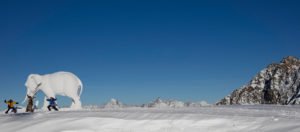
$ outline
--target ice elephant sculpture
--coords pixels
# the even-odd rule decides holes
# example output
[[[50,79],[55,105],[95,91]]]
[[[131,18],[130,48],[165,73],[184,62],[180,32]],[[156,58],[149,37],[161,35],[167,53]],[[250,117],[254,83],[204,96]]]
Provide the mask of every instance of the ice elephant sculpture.
[[[27,88],[27,94],[23,102],[24,103],[27,99],[27,95],[33,97],[40,89],[45,95],[44,104],[42,108],[42,109],[46,109],[49,104],[49,102],[45,99],[52,97],[56,98],[55,97],[55,95],[59,95],[66,96],[72,99],[72,103],[71,108],[76,109],[80,109],[81,107],[80,94],[81,96],[83,86],[81,81],[77,76],[72,73],[68,72],[57,72],[55,73],[43,75],[35,74],[30,74],[27,79],[25,85]],[[80,93],[79,91],[80,88]]]

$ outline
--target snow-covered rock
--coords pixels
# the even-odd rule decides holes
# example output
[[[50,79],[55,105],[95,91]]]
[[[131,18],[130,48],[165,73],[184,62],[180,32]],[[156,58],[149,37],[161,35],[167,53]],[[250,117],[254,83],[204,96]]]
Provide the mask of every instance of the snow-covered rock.
[[[300,92],[299,94],[300,86],[300,61],[298,58],[291,56],[287,56],[279,63],[273,63],[269,65],[264,69],[257,74],[249,83],[234,91],[229,95],[220,101],[216,103],[217,105],[240,104],[280,104],[284,105],[293,104],[300,104]]]
[[[117,108],[124,108],[128,106],[126,105],[121,102],[117,100],[112,98],[109,102],[99,107],[102,108],[114,109]]]

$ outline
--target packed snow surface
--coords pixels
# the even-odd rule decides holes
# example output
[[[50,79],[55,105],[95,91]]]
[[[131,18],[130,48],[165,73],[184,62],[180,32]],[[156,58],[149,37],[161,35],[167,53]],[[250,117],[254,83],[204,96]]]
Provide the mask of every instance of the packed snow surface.
[[[52,112],[38,111],[34,113],[22,113],[21,111],[17,114],[0,114],[0,128],[1,132],[83,132],[198,132],[202,131],[213,132],[251,132],[255,131],[262,132],[284,132],[282,131],[296,132],[300,132],[300,106],[283,106],[261,105],[250,105],[246,106],[208,106],[188,108],[129,108],[107,109],[92,107],[85,107],[83,110],[71,111],[67,108],[61,109],[57,112]]]

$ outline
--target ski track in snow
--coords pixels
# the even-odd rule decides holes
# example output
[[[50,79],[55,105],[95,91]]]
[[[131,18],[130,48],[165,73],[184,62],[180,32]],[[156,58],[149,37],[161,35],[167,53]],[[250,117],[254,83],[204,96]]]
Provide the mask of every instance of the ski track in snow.
[[[78,111],[71,111],[66,108],[62,108],[61,111],[55,112],[50,112],[38,111],[34,113],[2,114],[0,114],[0,128],[1,132],[74,132],[198,132],[202,131],[213,132],[280,132],[284,131],[295,132],[300,132],[300,106],[285,106],[263,105],[249,105],[247,106],[212,106],[189,108],[166,108],[162,109],[150,108],[133,108],[111,109],[85,109]]]

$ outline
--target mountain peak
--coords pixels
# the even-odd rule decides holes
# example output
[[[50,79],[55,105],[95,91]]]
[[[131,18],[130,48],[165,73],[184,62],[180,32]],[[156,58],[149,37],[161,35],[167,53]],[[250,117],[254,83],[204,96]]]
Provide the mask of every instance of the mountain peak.
[[[109,102],[115,104],[119,103],[118,102],[116,99],[112,98],[111,99]]]
[[[155,103],[163,103],[163,99],[162,101],[160,98],[159,96],[155,101]]]
[[[297,57],[293,56],[286,56],[288,57],[284,57],[280,63],[288,64],[295,65],[299,65],[300,63],[300,61]]]
[[[126,105],[119,101],[113,98],[109,101],[109,102],[101,106],[101,108],[121,108],[126,107]]]

